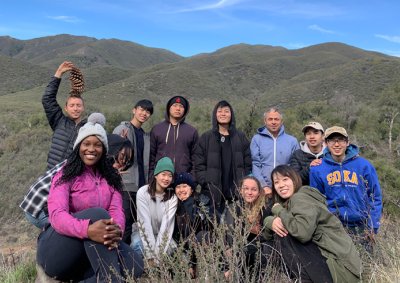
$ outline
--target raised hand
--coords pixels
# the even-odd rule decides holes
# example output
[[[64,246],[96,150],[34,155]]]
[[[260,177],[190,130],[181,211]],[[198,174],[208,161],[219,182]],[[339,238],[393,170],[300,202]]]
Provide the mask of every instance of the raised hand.
[[[125,132],[123,128],[122,130],[121,137],[126,138],[128,133],[129,129],[126,129]]]
[[[62,74],[63,74],[68,71],[72,69],[73,68],[73,64],[70,62],[64,61],[59,67],[56,72],[54,76],[58,78],[61,78]]]

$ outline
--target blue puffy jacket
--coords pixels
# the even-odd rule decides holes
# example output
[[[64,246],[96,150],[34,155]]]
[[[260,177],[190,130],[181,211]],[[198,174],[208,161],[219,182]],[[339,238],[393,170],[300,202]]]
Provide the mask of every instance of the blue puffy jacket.
[[[263,187],[267,186],[271,188],[271,173],[274,168],[279,165],[290,165],[290,159],[294,151],[300,148],[296,138],[285,133],[283,124],[276,139],[271,135],[265,126],[258,129],[258,134],[253,137],[250,148],[251,149],[252,165],[252,172],[256,178],[260,181]]]
[[[381,212],[382,208],[382,196],[378,178],[375,168],[365,159],[357,157],[359,150],[356,145],[351,144],[347,147],[345,160],[340,164],[333,159],[328,148],[324,149],[324,155],[321,165],[312,167],[310,171],[310,186],[316,188],[327,197],[328,209],[338,217],[345,226],[357,226],[367,223],[369,230],[377,233],[380,225]]]

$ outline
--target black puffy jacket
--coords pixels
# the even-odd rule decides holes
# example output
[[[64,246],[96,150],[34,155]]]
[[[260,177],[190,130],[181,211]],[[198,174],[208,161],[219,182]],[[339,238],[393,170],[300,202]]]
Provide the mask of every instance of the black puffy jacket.
[[[220,139],[219,128],[216,117],[217,108],[214,108],[212,119],[213,119],[213,129],[206,132],[200,137],[198,145],[196,149],[195,172],[198,184],[200,184],[202,188],[202,193],[210,197],[214,202],[217,210],[221,207],[222,196],[221,163],[220,143]],[[231,105],[229,105],[231,112],[231,124],[228,131],[230,136],[232,151],[232,160],[234,183],[238,186],[241,179],[251,173],[252,163],[250,149],[250,145],[248,140],[244,133],[236,129],[235,124],[235,117]]]
[[[52,77],[44,92],[42,99],[42,103],[50,126],[54,132],[52,139],[51,147],[48,156],[47,163],[47,170],[49,170],[59,163],[66,159],[72,151],[79,129],[86,124],[87,120],[83,120],[76,125],[75,121],[69,117],[64,115],[61,108],[58,103],[56,97],[61,80],[62,78]]]
[[[320,153],[316,154],[311,153],[307,146],[305,141],[302,141],[300,144],[301,149],[296,150],[292,155],[290,161],[290,167],[292,167],[300,176],[301,177],[303,186],[308,185],[309,185],[310,181],[309,179],[310,169],[310,164],[313,160],[317,159],[321,159],[323,156],[323,150],[325,147],[325,145],[323,145],[323,149]]]

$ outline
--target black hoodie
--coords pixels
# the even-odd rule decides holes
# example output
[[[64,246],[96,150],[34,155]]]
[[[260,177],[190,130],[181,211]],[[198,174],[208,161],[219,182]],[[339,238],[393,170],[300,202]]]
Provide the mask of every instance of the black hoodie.
[[[202,193],[210,197],[210,199],[214,201],[216,210],[220,211],[222,201],[224,201],[222,193],[222,178],[221,151],[220,142],[221,136],[219,132],[219,126],[216,118],[217,106],[214,109],[212,117],[213,121],[213,129],[206,132],[200,137],[196,152],[195,172],[197,181],[202,187]],[[235,116],[231,105],[228,102],[231,112],[231,119],[229,133],[232,151],[232,162],[234,187],[238,186],[241,179],[251,173],[252,163],[250,149],[250,145],[244,133],[236,129],[235,122]],[[231,193],[235,194],[236,190]]]
[[[149,177],[149,181],[152,177],[157,161],[164,157],[169,157],[173,162],[176,174],[184,172],[190,173],[195,180],[194,171],[195,151],[199,137],[198,133],[196,128],[186,123],[185,124],[185,119],[188,114],[190,109],[190,105],[187,99],[186,99],[180,95],[178,95],[171,98],[166,104],[165,121],[159,123],[153,126],[151,131],[150,146]],[[178,96],[185,99],[187,103],[187,107],[181,121],[175,126],[171,124],[169,117],[169,111],[168,106],[171,100]]]

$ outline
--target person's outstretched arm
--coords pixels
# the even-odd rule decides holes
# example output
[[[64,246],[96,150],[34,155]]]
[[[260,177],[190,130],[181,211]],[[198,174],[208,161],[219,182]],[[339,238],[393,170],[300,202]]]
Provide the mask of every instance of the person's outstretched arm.
[[[72,69],[73,65],[71,62],[63,62],[59,67],[47,86],[44,93],[42,98],[42,102],[49,124],[54,132],[59,123],[62,118],[65,117],[63,113],[61,108],[58,103],[56,97],[61,80],[62,74]]]

